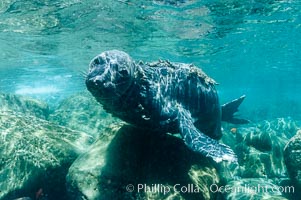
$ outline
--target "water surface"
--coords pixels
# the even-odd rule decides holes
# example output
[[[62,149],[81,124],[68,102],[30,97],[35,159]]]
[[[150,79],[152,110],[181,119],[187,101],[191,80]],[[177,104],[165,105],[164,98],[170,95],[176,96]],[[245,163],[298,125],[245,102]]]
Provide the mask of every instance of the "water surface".
[[[216,0],[199,1],[195,0],[134,0],[102,0],[98,1],[86,0],[35,0],[31,1],[19,0],[1,0],[0,5],[0,91],[2,92],[33,96],[45,100],[54,106],[62,99],[76,92],[85,90],[84,79],[80,72],[87,71],[87,67],[91,59],[104,50],[117,49],[125,51],[137,60],[151,61],[159,59],[167,59],[178,62],[193,63],[201,68],[219,83],[218,89],[222,103],[246,93],[247,98],[241,108],[241,112],[253,120],[290,116],[301,119],[301,60],[300,56],[301,42],[301,2],[297,0],[228,0],[224,1]]]

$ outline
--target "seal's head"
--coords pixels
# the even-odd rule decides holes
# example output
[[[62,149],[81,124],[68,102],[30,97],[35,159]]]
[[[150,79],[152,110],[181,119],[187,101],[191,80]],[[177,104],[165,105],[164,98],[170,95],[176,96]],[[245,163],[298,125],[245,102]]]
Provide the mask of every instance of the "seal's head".
[[[91,62],[89,66],[89,72],[86,78],[86,84],[87,88],[93,95],[95,97],[100,100],[103,99],[112,99],[117,98],[123,95],[128,89],[131,85],[133,81],[133,76],[135,68],[135,64],[129,56],[129,55],[124,52],[116,50],[112,50],[110,51],[106,51],[95,57]]]

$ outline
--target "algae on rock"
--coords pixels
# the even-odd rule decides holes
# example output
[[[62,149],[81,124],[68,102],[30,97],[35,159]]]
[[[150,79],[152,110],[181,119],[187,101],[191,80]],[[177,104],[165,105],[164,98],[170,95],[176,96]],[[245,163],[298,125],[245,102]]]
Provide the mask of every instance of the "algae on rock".
[[[296,192],[296,196],[300,197],[301,193],[301,145],[301,130],[298,130],[296,134],[287,144],[284,149],[284,158],[288,173],[292,182],[292,183],[296,188],[295,187]]]
[[[120,123],[120,120],[111,116],[111,115],[105,112],[102,107],[94,98],[90,93],[86,92],[82,92],[71,96],[61,102],[57,109],[49,116],[49,120],[63,126],[65,126],[74,130],[82,131],[93,136],[98,137],[103,137],[106,133],[105,129],[109,127],[115,123]]]
[[[225,143],[230,145],[237,155],[240,167],[236,170],[237,175],[246,178],[267,178],[274,179],[287,177],[287,173],[283,157],[283,153],[282,151],[285,145],[294,134],[298,128],[296,122],[289,118],[281,118],[271,121],[265,121],[261,123],[251,124],[238,127],[234,134],[230,130],[233,125],[226,125],[224,133],[223,140]]]
[[[3,112],[12,112],[19,113],[23,115],[29,115],[38,117],[43,119],[47,119],[49,114],[49,109],[48,105],[44,102],[34,99],[30,97],[26,97],[12,94],[0,93],[0,111]]]
[[[29,104],[27,98],[21,98],[10,95],[6,96],[15,101],[20,101],[20,104],[16,105],[10,102],[1,100],[2,105],[5,105],[5,109],[0,109],[0,144],[1,142],[0,153],[1,157],[0,164],[0,199],[5,200],[26,196],[34,198],[37,191],[42,188],[44,193],[48,195],[49,199],[64,199],[66,194],[65,191],[65,176],[69,167],[79,154],[84,153],[95,139],[83,132],[74,131],[65,127],[59,126],[42,119],[45,108],[44,104],[29,100]],[[38,105],[42,105],[41,109]]]

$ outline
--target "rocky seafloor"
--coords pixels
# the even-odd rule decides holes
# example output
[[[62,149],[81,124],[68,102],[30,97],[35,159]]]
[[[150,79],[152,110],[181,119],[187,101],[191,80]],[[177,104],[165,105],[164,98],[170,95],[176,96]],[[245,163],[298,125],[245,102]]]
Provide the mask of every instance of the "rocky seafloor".
[[[301,133],[299,122],[290,118],[281,118],[257,122],[239,126],[228,124],[223,124],[223,136],[222,141],[231,147],[237,155],[239,163],[231,163],[223,162],[218,164],[188,149],[177,135],[161,134],[151,130],[143,130],[126,124],[106,113],[90,94],[84,92],[70,97],[62,102],[55,110],[50,110],[47,104],[35,99],[9,94],[0,94],[0,200],[114,200],[143,199],[164,200],[225,199],[229,200],[244,199],[300,199],[301,183]]]

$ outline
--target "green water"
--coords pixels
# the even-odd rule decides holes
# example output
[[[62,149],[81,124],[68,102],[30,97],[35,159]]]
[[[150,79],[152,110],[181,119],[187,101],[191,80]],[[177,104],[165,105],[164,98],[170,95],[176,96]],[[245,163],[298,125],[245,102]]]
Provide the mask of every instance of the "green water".
[[[205,160],[190,154],[180,139],[169,135],[155,137],[150,134],[145,136],[137,134],[137,130],[125,127],[116,133],[121,126],[111,118],[86,93],[66,99],[72,95],[86,90],[84,76],[87,72],[90,60],[103,51],[114,49],[122,50],[128,53],[134,60],[153,61],[160,59],[167,59],[174,62],[192,63],[202,69],[220,84],[216,86],[222,103],[246,94],[246,98],[240,108],[240,115],[256,123],[238,127],[223,123],[224,136],[223,141],[235,151],[240,161],[240,174],[228,167],[234,177],[241,176],[243,181],[230,183],[234,185],[241,184],[249,178],[255,178],[252,183],[279,184],[288,179],[288,174],[283,159],[283,149],[291,137],[296,134],[301,117],[301,0],[97,0],[0,0],[0,94],[1,112],[0,117],[1,147],[0,170],[0,199],[29,196],[34,200],[47,200],[45,196],[36,196],[40,188],[52,199],[66,199],[65,178],[71,163],[84,168],[82,172],[76,173],[69,183],[79,181],[86,189],[87,194],[93,194],[88,181],[100,181],[98,168],[89,172],[91,166],[100,166],[105,169],[104,157],[108,153],[110,158],[107,162],[113,166],[109,174],[136,175],[140,172],[140,178],[169,184],[184,177],[185,182],[189,173],[193,173],[192,179],[206,176],[216,182],[218,174]],[[33,97],[49,104],[51,110],[44,104],[1,93],[14,94]],[[83,154],[91,143],[97,141],[94,154]],[[109,151],[104,148],[116,134]],[[114,190],[107,189],[98,184],[100,190],[108,191],[115,195]],[[204,164],[210,166],[205,170],[197,169]],[[105,140],[97,140],[100,133],[104,134]],[[51,178],[49,169],[55,169],[55,175]],[[79,155],[85,161],[75,160]],[[138,152],[141,157],[130,156]],[[92,175],[97,179],[85,179]],[[166,152],[166,143],[170,148]],[[145,164],[140,168],[140,161]],[[24,188],[17,188],[23,183]],[[122,169],[131,165],[135,167]],[[67,163],[65,169],[62,163]]]
[[[87,71],[88,64],[94,56],[105,50],[114,49],[124,50],[137,60],[152,61],[160,58],[181,62],[193,63],[202,68],[221,85],[218,87],[222,103],[244,94],[248,95],[244,109],[252,115],[267,117],[295,116],[300,118],[300,97],[299,92],[301,87],[300,52],[300,1],[284,1],[264,0],[248,1],[234,0],[220,1],[216,0],[198,1],[171,1],[128,1],[124,0],[112,1],[82,1],[78,0],[62,1],[32,1],[4,0],[0,3],[0,91],[36,96],[54,104],[63,96],[67,96],[75,92],[86,89],[80,71]]]

